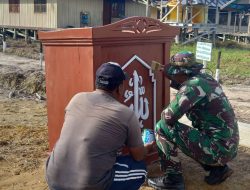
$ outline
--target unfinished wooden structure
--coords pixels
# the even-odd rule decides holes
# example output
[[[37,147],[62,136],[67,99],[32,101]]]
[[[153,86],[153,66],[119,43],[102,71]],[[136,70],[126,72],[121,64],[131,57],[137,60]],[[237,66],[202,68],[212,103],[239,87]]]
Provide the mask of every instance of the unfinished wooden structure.
[[[182,32],[181,32],[180,36],[178,36],[177,41],[179,41],[179,37],[181,42],[185,44],[196,40],[202,38],[210,39],[214,41],[216,37],[220,37],[222,35],[224,41],[225,35],[229,35],[239,36],[243,37],[245,42],[248,42],[249,37],[250,33],[250,0],[210,0],[198,0],[194,1],[180,0],[175,0],[165,1],[161,0],[158,4],[160,11],[160,20],[165,23],[180,27]]]

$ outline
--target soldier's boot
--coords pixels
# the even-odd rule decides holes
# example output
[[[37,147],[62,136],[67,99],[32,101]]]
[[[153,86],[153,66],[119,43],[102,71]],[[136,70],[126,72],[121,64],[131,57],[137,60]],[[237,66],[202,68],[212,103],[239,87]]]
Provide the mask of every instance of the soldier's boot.
[[[233,171],[233,170],[226,165],[222,166],[210,166],[209,170],[210,170],[209,176],[206,176],[204,180],[210,185],[220,184],[221,183],[227,179],[228,177],[232,175]]]
[[[202,168],[206,171],[209,172],[207,171],[212,171],[210,170],[214,167],[213,166],[204,164],[201,164]]]
[[[183,190],[185,189],[184,184],[184,179],[182,175],[183,174],[168,174],[160,177],[150,178],[148,180],[148,185],[152,187],[157,190]]]

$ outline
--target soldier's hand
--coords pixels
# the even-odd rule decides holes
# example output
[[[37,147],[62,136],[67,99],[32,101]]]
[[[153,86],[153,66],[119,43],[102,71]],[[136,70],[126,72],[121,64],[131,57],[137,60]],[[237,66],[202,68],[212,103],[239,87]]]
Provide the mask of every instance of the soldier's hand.
[[[151,142],[144,145],[144,146],[146,150],[146,154],[153,152],[157,150],[157,146],[155,141],[153,141]]]

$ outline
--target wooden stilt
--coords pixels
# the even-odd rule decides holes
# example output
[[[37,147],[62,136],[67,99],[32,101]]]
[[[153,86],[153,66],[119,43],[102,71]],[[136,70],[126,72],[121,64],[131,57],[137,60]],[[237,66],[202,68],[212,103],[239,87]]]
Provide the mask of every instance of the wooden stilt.
[[[13,31],[13,39],[17,39],[17,33],[15,28]]]

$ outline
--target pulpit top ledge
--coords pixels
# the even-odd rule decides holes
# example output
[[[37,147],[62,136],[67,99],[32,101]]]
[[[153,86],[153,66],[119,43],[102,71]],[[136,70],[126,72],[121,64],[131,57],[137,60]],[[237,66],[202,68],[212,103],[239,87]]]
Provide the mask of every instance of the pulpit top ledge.
[[[160,39],[163,41],[171,41],[175,36],[179,34],[179,28],[161,22],[155,19],[150,18],[146,17],[130,17],[108,25],[98,27],[80,28],[61,29],[53,31],[40,31],[38,34],[40,40],[46,45],[46,42],[59,42],[59,44],[61,40],[93,40],[92,42],[99,39],[100,40],[111,39],[116,40],[120,38],[137,38],[149,40],[154,39]]]

